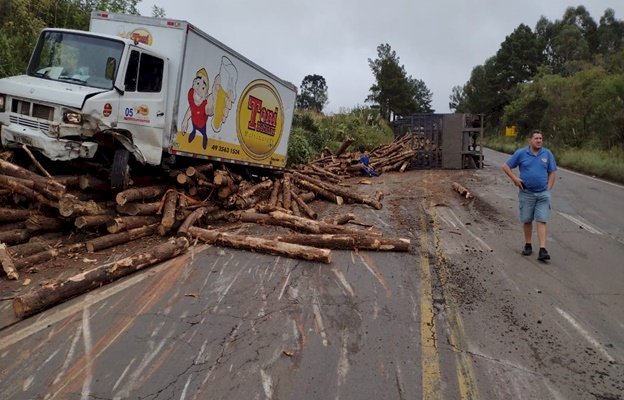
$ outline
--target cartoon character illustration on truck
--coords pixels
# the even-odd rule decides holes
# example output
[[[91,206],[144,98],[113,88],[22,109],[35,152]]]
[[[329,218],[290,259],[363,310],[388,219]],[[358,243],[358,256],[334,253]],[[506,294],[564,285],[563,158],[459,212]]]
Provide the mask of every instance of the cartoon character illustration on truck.
[[[209,82],[208,74],[205,68],[201,68],[197,72],[187,96],[189,104],[189,107],[184,117],[182,125],[182,133],[190,133],[188,139],[189,144],[193,141],[198,130],[202,134],[203,138],[202,146],[205,150],[207,147],[208,137],[206,131],[208,117],[214,115],[214,99],[212,93],[208,94]],[[189,132],[189,122],[191,126],[191,131]]]
[[[207,127],[209,117],[212,117],[211,127],[214,132],[220,131],[227,118],[236,98],[236,84],[238,77],[238,73],[232,62],[227,57],[223,56],[218,74],[214,77],[211,91],[209,92],[210,79],[205,68],[198,69],[187,96],[189,107],[183,119],[182,128],[182,135],[189,133],[188,143],[192,143],[198,131],[203,136],[202,147],[206,151],[208,142]]]

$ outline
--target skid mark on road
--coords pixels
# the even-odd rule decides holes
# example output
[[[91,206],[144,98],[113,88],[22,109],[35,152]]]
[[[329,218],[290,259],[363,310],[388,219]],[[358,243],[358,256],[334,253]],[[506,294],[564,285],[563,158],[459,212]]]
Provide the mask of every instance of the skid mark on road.
[[[364,265],[379,282],[385,290],[387,298],[391,298],[392,292],[388,287],[383,276],[373,261],[372,258],[365,254],[359,254],[359,257]]]
[[[339,282],[342,286],[348,293],[350,297],[354,297],[354,291],[352,287],[346,279],[343,273],[336,268],[332,268],[332,272],[337,276]]]
[[[462,230],[469,234],[480,246],[482,250],[489,252],[493,251],[491,247],[484,241],[472,232],[451,209],[444,209],[450,216],[450,217],[456,221],[458,226],[462,228]],[[435,205],[431,205],[431,209],[435,211]]]

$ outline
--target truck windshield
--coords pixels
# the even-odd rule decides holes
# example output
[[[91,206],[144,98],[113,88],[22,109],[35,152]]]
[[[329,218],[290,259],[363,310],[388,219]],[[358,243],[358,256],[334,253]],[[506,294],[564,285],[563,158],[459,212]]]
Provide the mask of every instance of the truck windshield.
[[[44,31],[39,38],[27,71],[28,75],[47,79],[72,83],[87,86],[105,89],[112,89],[124,47],[124,42],[108,38],[95,37],[78,33],[59,31]]]

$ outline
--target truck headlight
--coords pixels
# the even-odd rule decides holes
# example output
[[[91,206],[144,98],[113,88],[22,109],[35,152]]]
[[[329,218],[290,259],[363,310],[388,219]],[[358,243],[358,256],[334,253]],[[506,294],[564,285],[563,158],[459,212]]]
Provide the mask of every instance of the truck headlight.
[[[5,96],[4,94],[0,94],[0,112],[4,112],[5,110]]]
[[[63,120],[65,123],[76,124],[81,124],[82,122],[82,116],[80,113],[72,112],[65,112],[63,115]]]

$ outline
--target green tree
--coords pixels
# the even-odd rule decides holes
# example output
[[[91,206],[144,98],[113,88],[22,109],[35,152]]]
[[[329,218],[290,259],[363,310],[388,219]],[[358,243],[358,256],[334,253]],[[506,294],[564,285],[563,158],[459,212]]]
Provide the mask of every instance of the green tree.
[[[316,74],[305,76],[301,84],[301,90],[297,97],[297,107],[301,109],[313,110],[320,113],[328,100],[327,90],[328,90],[324,77]]]
[[[431,93],[422,80],[418,80],[408,76],[403,65],[399,65],[399,58],[388,43],[377,46],[378,57],[374,60],[368,59],[369,65],[375,78],[375,83],[371,86],[369,95],[366,100],[379,108],[381,116],[389,121],[393,116],[408,115],[417,112],[426,112],[431,111]]]

